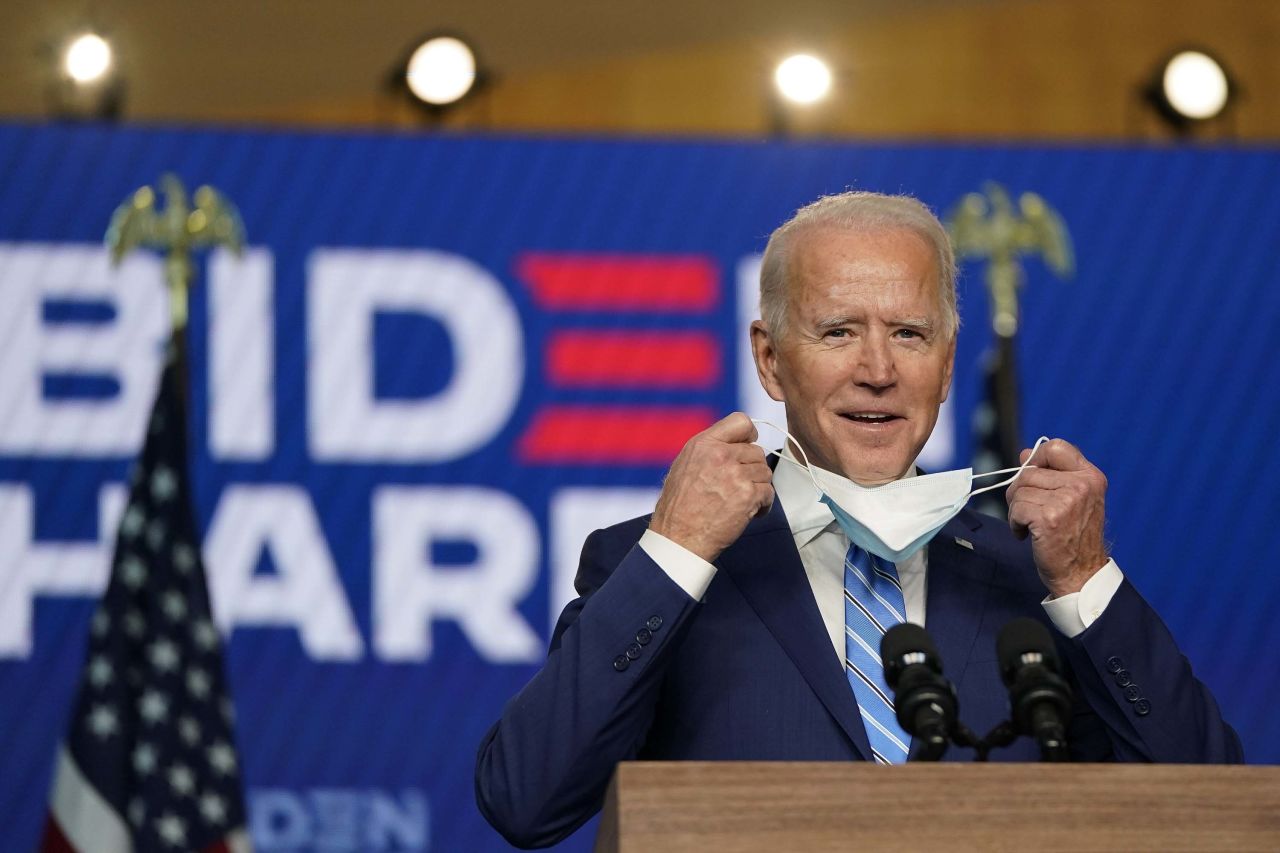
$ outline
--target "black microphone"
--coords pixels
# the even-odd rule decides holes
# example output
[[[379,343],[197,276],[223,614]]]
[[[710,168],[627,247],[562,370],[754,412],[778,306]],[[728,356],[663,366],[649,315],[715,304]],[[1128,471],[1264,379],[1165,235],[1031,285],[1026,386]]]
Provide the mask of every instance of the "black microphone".
[[[931,639],[922,627],[911,623],[903,623],[890,628],[883,636],[880,646],[886,681],[895,694],[895,708],[898,721],[904,730],[920,740],[922,745],[918,753],[919,760],[939,760],[946,749],[958,718],[958,700],[954,686],[943,676],[940,657]]]
[[[1040,745],[1041,761],[1068,761],[1069,754],[1064,725],[1071,712],[1071,690],[1059,673],[1060,667],[1056,649],[1048,630],[1039,622],[1030,618],[1020,618],[1009,623],[1002,629],[997,640],[997,652],[1002,678],[1010,694],[1012,722],[1018,733],[1034,737]]]

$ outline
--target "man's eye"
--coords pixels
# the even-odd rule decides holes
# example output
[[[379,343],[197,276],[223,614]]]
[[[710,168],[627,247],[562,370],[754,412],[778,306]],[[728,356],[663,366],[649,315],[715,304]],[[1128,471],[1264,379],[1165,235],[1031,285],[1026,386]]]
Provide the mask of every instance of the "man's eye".
[[[839,338],[848,337],[849,333],[846,329],[837,328],[835,329],[828,330],[826,334],[827,337],[835,337]]]
[[[918,330],[906,328],[897,330],[896,335],[901,338],[910,339],[921,339],[923,336]]]

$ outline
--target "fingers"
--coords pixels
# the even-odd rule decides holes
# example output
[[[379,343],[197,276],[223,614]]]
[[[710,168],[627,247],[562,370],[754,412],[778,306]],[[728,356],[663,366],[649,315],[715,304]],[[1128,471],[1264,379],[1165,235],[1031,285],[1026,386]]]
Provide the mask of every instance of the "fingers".
[[[1025,540],[1029,534],[1031,523],[1036,520],[1029,504],[1020,504],[1016,505],[1010,504],[1008,519],[1011,531],[1018,540]]]
[[[738,443],[753,442],[757,438],[758,433],[754,424],[747,415],[741,412],[734,412],[704,430],[703,435],[726,443]]]
[[[1080,479],[1078,473],[1037,467],[1028,467],[1022,471],[1009,487],[1010,494],[1029,487],[1050,490],[1067,487]]]
[[[1041,579],[1052,594],[1060,595],[1078,591],[1108,558],[1104,536],[1106,479],[1098,469],[1086,462],[1084,469],[1060,470],[1048,468],[1025,469],[1008,492],[1010,529],[1018,539],[1031,538],[1033,555]],[[1056,464],[1074,464],[1076,459],[1083,459],[1076,451],[1045,462]]]
[[[1039,467],[1062,471],[1074,471],[1092,467],[1087,459],[1077,447],[1062,439],[1051,439],[1036,449],[1031,463]],[[1026,464],[1028,458],[1032,456],[1032,449],[1024,449],[1019,456],[1019,464]]]
[[[1005,493],[1009,508],[1008,518],[1011,531],[1019,540],[1026,539],[1032,531],[1056,520],[1063,506],[1086,500],[1098,485],[1097,478],[1101,478],[1101,487],[1105,491],[1105,479],[1073,444],[1061,439],[1052,439],[1033,449],[1024,449],[1019,456],[1020,464],[1032,463],[1020,472]],[[1096,472],[1096,477],[1088,475]]]
[[[1056,489],[1048,489],[1031,486],[1025,486],[1014,495],[1010,497],[1009,504],[1011,509],[1015,504],[1022,503],[1033,505],[1044,505],[1057,500]]]
[[[767,499],[762,504],[762,511],[757,513],[757,517],[767,512],[772,503],[773,497],[772,483],[773,471],[767,463],[768,455],[762,447],[753,443],[732,446],[736,453],[737,458],[742,467],[742,473],[746,475],[747,479],[754,484],[765,484],[768,491]]]
[[[772,470],[768,465],[768,453],[759,445],[748,441],[740,443],[722,443],[719,448],[720,452],[724,454],[725,462],[734,461],[748,468],[747,473],[751,480],[758,482],[769,482],[772,478]]]
[[[1041,523],[1044,519],[1045,513],[1060,502],[1053,489],[1044,489],[1033,487],[1024,487],[1015,494],[1012,486],[1008,493],[1009,503],[1008,518],[1011,530],[1018,539],[1025,539],[1033,527]]]
[[[771,482],[746,482],[740,484],[741,500],[734,502],[745,509],[746,520],[765,516],[771,508],[775,495]]]
[[[1019,456],[1024,465],[1029,457],[1033,463],[1021,471],[1005,493],[1011,507],[1029,489],[1038,489],[1047,491],[1060,490],[1062,495],[1080,500],[1086,499],[1092,493],[1104,494],[1107,487],[1107,480],[1100,470],[1091,464],[1075,446],[1061,439],[1052,439],[1036,449],[1033,458],[1031,449],[1024,449]]]
[[[757,508],[753,515],[754,518],[761,518],[768,514],[772,506],[775,494],[774,490],[771,484],[765,483],[761,483],[757,485]]]
[[[1036,467],[1027,467],[1020,472],[1010,485],[1006,493],[1010,502],[1025,491],[1058,492],[1060,497],[1069,498],[1073,497],[1082,498],[1092,494],[1100,496],[1105,493],[1107,486],[1107,479],[1100,469],[1088,463],[1084,469],[1064,470]]]
[[[1025,539],[1033,528],[1044,523],[1049,515],[1056,514],[1061,503],[1054,491],[1034,488],[1027,488],[1010,498],[1008,516],[1011,530],[1018,539]]]
[[[733,413],[692,438],[681,451],[668,472],[650,523],[650,528],[708,561],[712,561],[739,536],[751,519],[767,513],[773,505],[772,472],[767,464],[765,450],[752,442],[757,433],[751,421],[742,413]]]
[[[1028,469],[1023,475],[1032,474],[1036,475],[1025,480],[1021,477],[1006,492],[1011,528],[1017,535],[1019,526],[1026,526],[1039,522],[1053,522],[1060,515],[1076,506],[1082,506],[1101,497],[1090,479],[1075,473]]]
[[[741,463],[746,464],[758,463],[767,464],[768,453],[760,445],[753,443],[735,443],[726,445],[727,456]]]

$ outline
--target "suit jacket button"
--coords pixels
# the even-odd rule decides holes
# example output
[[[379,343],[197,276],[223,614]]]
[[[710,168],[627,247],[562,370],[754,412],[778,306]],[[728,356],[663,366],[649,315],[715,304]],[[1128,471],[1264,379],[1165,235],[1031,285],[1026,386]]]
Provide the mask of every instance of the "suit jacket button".
[[[663,624],[663,620],[661,616],[653,615],[646,621],[646,626],[651,632],[659,630]]]
[[[1117,673],[1123,669],[1123,664],[1120,658],[1115,656],[1113,656],[1108,658],[1107,663],[1107,668],[1110,673]]]
[[[1142,698],[1137,701],[1134,705],[1134,712],[1139,716],[1145,716],[1151,712],[1151,704],[1148,699]]]
[[[1126,670],[1122,669],[1116,673],[1114,677],[1117,684],[1123,688],[1132,684],[1131,674]]]
[[[1124,688],[1124,695],[1127,701],[1131,703],[1137,702],[1141,696],[1138,686],[1134,684],[1131,684]]]
[[[640,645],[636,643],[632,643],[625,649],[625,656],[631,660],[635,660],[638,659],[641,653],[641,649]]]
[[[613,660],[613,666],[616,671],[621,672],[627,669],[630,663],[630,659],[625,655],[620,655]]]
[[[647,628],[642,628],[635,634],[635,641],[641,645],[647,645],[652,639],[652,632]]]

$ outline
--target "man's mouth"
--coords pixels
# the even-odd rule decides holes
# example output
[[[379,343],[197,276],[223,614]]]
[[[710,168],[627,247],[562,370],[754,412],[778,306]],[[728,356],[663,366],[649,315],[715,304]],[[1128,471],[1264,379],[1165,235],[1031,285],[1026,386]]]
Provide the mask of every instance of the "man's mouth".
[[[894,414],[876,411],[854,411],[840,413],[841,417],[858,423],[869,424],[885,424],[901,419],[900,416]]]

